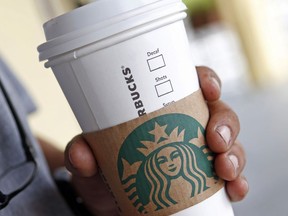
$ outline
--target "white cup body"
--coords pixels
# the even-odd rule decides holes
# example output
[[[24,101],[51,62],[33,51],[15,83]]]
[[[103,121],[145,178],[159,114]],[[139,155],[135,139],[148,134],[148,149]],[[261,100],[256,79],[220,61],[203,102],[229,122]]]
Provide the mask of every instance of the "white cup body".
[[[185,97],[199,89],[198,78],[190,56],[184,27],[182,20],[174,23],[103,49],[65,63],[52,67],[53,71],[71,106],[82,129],[85,132],[93,131],[113,126],[127,121],[136,118],[144,112],[148,113],[164,107]]]

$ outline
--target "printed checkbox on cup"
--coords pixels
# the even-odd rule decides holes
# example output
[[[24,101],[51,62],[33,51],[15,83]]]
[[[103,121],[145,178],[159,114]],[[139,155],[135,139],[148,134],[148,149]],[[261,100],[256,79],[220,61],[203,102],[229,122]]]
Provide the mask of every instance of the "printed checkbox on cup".
[[[160,56],[157,56],[153,58],[147,60],[149,67],[150,71],[152,72],[161,68],[165,67],[166,65],[163,55],[158,55]]]
[[[155,87],[158,97],[160,97],[168,94],[173,92],[173,87],[171,81],[172,80],[167,80],[169,81],[166,81],[157,85],[155,85]]]

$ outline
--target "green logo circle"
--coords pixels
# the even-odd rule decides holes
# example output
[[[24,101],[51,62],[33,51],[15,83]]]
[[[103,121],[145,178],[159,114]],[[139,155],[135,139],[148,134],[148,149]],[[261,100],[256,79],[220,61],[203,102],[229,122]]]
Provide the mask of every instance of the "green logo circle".
[[[124,141],[120,149],[118,157],[118,170],[123,189],[134,206],[140,213],[145,214],[151,211],[157,211],[177,204],[180,200],[190,199],[202,193],[208,189],[217,181],[213,168],[213,153],[205,146],[204,129],[200,123],[190,116],[183,114],[168,114],[159,116],[144,123],[135,129]],[[179,197],[179,186],[186,186]]]

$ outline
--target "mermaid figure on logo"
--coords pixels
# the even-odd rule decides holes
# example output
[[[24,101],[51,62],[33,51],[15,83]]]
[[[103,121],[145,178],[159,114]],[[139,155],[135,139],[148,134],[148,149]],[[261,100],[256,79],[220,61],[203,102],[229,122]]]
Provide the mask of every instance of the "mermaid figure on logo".
[[[168,135],[165,131],[167,125],[161,126],[156,122],[153,130],[148,132],[154,136],[154,141],[141,141],[143,147],[137,148],[137,151],[143,155],[144,160],[136,162],[131,165],[123,158],[124,170],[133,170],[137,171],[134,175],[130,175],[130,181],[123,181],[122,181],[129,198],[137,209],[143,214],[153,211],[157,211],[163,209],[173,206],[180,202],[191,199],[199,194],[201,194],[215,184],[217,180],[211,168],[211,161],[213,158],[210,151],[205,145],[204,137],[200,128],[197,129],[198,137],[193,138],[188,142],[184,142],[185,130],[183,130],[178,134],[178,126]],[[122,179],[123,180],[128,176],[127,172]]]

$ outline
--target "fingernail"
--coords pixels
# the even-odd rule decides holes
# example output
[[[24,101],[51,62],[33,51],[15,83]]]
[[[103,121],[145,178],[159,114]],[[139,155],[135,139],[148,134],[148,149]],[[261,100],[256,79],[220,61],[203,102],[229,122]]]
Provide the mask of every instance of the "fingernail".
[[[243,181],[242,182],[244,188],[246,188],[246,191],[249,191],[249,184],[246,178],[244,177],[242,177]]]
[[[70,151],[68,155],[69,156],[69,160],[70,164],[74,167],[74,163],[73,158],[71,151]]]
[[[68,152],[68,157],[71,167],[72,165],[74,169],[75,168],[75,164],[74,157],[75,152],[73,148],[72,141],[67,145],[70,145]]]
[[[219,126],[216,130],[217,132],[221,137],[224,141],[227,147],[228,147],[230,142],[231,136],[231,131],[229,127],[225,126]]]
[[[214,84],[219,91],[220,91],[221,87],[218,81],[215,77],[211,77],[211,79]]]
[[[239,167],[239,163],[238,158],[234,155],[229,155],[228,157],[233,166],[234,170],[234,175],[236,176],[237,175],[237,171]]]

